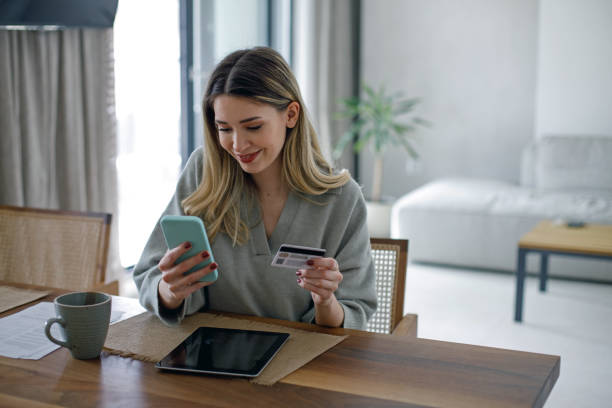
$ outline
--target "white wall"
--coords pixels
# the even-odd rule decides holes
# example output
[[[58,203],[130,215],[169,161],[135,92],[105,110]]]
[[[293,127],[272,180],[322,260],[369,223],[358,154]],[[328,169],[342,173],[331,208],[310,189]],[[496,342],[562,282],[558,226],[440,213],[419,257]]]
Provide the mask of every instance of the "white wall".
[[[398,197],[417,186],[435,178],[454,175],[498,178],[509,181],[518,181],[521,148],[533,137],[534,124],[538,2],[533,0],[362,0],[362,79],[375,85],[383,82],[392,90],[404,90],[408,95],[421,97],[425,99],[418,113],[434,123],[433,129],[420,132],[421,169],[417,174],[407,175],[405,168],[407,155],[401,151],[389,152],[385,157],[383,193]],[[371,191],[371,156],[362,154],[361,172],[366,195]]]
[[[540,0],[538,81],[537,92],[536,136],[548,133],[597,134],[612,136],[612,0]]]

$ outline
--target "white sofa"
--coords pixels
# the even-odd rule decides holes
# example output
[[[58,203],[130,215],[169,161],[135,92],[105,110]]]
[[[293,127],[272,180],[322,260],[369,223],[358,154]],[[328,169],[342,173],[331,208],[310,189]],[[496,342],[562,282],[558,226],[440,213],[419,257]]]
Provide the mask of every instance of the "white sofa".
[[[445,264],[468,267],[514,271],[516,267],[517,245],[519,238],[543,219],[568,220],[612,224],[612,137],[580,136],[551,136],[541,137],[525,148],[522,159],[519,185],[497,180],[462,178],[446,178],[431,182],[405,195],[393,205],[391,217],[391,234],[393,238],[406,238],[410,240],[409,254],[411,261]],[[549,260],[549,275],[612,281],[612,261],[552,256]],[[537,272],[540,260],[534,255],[527,259],[527,271]]]

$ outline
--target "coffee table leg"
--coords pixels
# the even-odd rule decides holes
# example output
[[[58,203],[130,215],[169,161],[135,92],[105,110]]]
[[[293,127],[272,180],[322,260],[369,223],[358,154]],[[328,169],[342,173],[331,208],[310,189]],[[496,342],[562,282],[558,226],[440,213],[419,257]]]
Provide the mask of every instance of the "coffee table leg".
[[[540,266],[540,285],[539,290],[542,292],[546,291],[547,280],[548,276],[548,254],[544,252],[541,253]]]
[[[526,258],[527,250],[519,248],[518,252],[518,256],[516,278],[516,287],[515,310],[515,321],[520,322],[522,321],[522,312],[524,291],[525,269]]]

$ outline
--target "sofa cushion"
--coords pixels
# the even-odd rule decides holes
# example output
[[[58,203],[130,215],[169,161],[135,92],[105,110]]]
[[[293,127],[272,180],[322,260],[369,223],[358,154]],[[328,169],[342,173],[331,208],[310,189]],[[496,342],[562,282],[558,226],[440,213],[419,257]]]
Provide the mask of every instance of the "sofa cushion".
[[[475,213],[502,216],[526,216],[541,219],[552,219],[577,220],[612,224],[612,191],[604,192],[597,190],[591,192],[551,191],[545,192],[518,186],[514,184],[496,180],[469,178],[442,178],[426,184],[399,199],[394,205],[394,210],[423,210],[433,213],[442,213],[466,214]]]
[[[416,209],[424,209],[428,211],[446,211],[466,213],[487,213],[494,204],[500,192],[521,190],[518,186],[498,180],[457,177],[453,178],[442,178],[426,184],[399,199],[393,206]]]
[[[537,141],[535,172],[535,182],[537,190],[548,191],[555,190],[590,191],[599,190],[612,191],[612,137],[596,136],[571,136],[549,135],[543,137]]]
[[[403,196],[393,205],[391,219],[391,237],[410,239],[410,260],[491,269],[514,270],[516,266],[517,244],[521,237],[530,230],[540,221],[546,219],[567,221],[572,220],[606,224],[612,224],[612,191],[575,192],[567,191],[540,191],[497,180],[466,178],[444,178],[430,182]],[[562,257],[551,257],[550,264],[551,275],[604,280],[612,280],[609,261],[577,259]],[[529,272],[537,271],[539,257],[528,257],[527,263]]]
[[[517,189],[513,190],[499,190],[496,195],[496,199],[490,209],[490,213],[502,216],[512,215],[535,216],[541,219],[557,219],[565,221],[582,221],[608,224],[612,223],[612,192],[596,192],[589,193],[585,191],[581,192],[555,191],[544,192],[530,189]]]

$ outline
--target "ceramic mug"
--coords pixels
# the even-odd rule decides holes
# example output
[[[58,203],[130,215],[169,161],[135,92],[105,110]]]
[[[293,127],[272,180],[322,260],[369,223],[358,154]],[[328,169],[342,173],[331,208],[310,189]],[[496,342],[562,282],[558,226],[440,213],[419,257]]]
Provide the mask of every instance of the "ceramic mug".
[[[47,319],[45,327],[45,333],[49,340],[70,350],[73,357],[77,359],[91,359],[99,356],[105,341],[108,331],[111,313],[111,296],[97,292],[75,292],[56,297],[54,304],[57,317]],[[52,336],[50,331],[53,323],[58,323],[65,341],[58,340]]]

